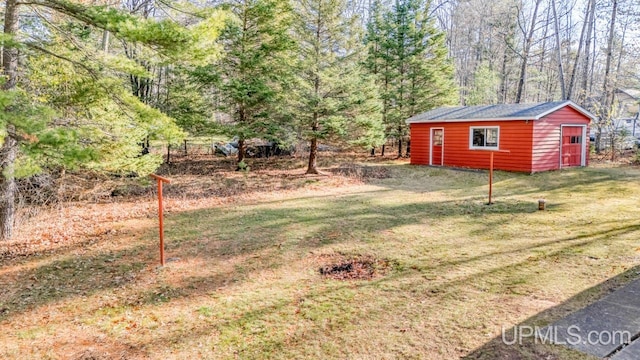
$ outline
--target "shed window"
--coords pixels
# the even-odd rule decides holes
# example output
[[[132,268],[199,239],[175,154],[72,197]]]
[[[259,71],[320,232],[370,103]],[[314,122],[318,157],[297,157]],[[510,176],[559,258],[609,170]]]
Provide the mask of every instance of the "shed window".
[[[478,149],[497,150],[499,143],[499,127],[470,127],[470,149]]]
[[[443,141],[442,136],[443,130],[441,129],[434,129],[433,134],[433,145],[436,146],[442,146]]]

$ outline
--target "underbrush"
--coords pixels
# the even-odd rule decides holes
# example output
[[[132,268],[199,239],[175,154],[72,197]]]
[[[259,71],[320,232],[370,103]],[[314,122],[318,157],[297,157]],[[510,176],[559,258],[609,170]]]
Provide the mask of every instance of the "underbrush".
[[[109,175],[86,171],[71,172],[51,172],[18,181],[19,197],[15,239],[0,244],[0,259],[48,252],[87,240],[98,241],[113,235],[108,231],[120,222],[142,217],[152,219],[157,205],[155,181],[148,177],[132,177]],[[164,186],[165,210],[169,212],[203,208],[264,198],[274,193],[284,193],[302,190],[316,191],[325,187],[336,188],[368,182],[389,173],[383,164],[391,159],[352,153],[324,154],[319,163],[323,175],[304,175],[306,159],[293,157],[277,157],[247,160],[251,167],[251,171],[236,171],[235,159],[202,155],[174,157],[171,164],[164,164],[157,170],[158,174],[171,178],[172,183]]]

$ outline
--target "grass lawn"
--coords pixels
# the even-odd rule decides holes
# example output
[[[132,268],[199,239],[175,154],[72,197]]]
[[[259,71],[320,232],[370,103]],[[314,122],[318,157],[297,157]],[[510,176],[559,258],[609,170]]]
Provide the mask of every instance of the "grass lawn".
[[[181,199],[169,199],[166,236],[168,257],[180,259],[158,269],[153,199],[143,199],[136,206],[145,206],[137,218],[110,219],[106,240],[82,239],[54,250],[3,258],[0,274],[0,358],[163,359],[292,359],[296,358],[409,359],[585,359],[584,355],[556,346],[528,343],[521,346],[500,344],[501,329],[520,324],[545,325],[597,299],[640,275],[640,170],[631,168],[591,168],[529,175],[498,172],[494,181],[494,205],[487,207],[487,174],[389,163],[382,165],[389,177],[333,184],[324,177],[296,177],[282,181],[297,182],[295,187],[198,208],[180,207]],[[319,269],[356,258],[377,259],[378,269],[371,279],[343,281],[321,276]],[[548,200],[545,212],[536,210],[539,197]]]

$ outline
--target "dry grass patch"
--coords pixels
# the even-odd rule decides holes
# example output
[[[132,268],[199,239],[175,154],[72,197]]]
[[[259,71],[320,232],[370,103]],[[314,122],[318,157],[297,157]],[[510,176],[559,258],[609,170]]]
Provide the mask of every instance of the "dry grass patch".
[[[392,267],[391,261],[384,259],[378,259],[370,255],[353,255],[349,256],[342,254],[327,254],[322,257],[325,263],[318,271],[321,275],[327,278],[337,280],[369,280],[381,277],[388,273]]]
[[[370,166],[358,164],[350,163],[343,164],[338,165],[340,166],[330,168],[329,170],[331,173],[365,180],[374,179],[383,179],[391,177],[391,172],[389,168],[385,166]]]

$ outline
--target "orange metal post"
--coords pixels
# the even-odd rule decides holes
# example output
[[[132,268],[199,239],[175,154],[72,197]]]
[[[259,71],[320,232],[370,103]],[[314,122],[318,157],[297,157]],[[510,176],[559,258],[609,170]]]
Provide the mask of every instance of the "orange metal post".
[[[493,174],[494,158],[494,154],[493,150],[490,154],[490,160],[489,179],[489,194],[488,205],[491,205],[492,203],[492,188]]]
[[[164,238],[163,215],[163,182],[169,183],[172,182],[168,179],[151,173],[151,177],[157,180],[158,198],[158,205],[159,227],[159,233],[160,245],[159,243],[160,251],[160,262],[161,266],[165,266],[164,243]]]
[[[498,150],[494,151],[491,151],[490,154],[489,175],[489,197],[487,205],[489,205],[493,204],[492,201],[492,187],[493,179],[494,159],[494,154],[495,152],[504,153],[510,153],[510,151],[508,150]]]
[[[158,207],[159,223],[160,257],[160,263],[163,267],[165,265],[164,246],[164,239],[163,234],[164,236],[163,219],[163,196],[162,192],[163,192],[162,180],[158,179],[157,181],[158,195]]]

